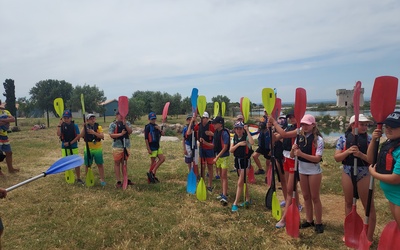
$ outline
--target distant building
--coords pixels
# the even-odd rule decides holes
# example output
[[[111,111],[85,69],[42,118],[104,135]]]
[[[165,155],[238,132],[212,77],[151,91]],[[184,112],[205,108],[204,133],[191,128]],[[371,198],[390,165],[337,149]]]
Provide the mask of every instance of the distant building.
[[[338,89],[337,91],[336,89],[337,101],[336,106],[341,107],[352,107],[353,105],[353,100],[354,90]],[[360,95],[360,106],[363,106],[364,104],[364,95],[363,97],[364,92],[364,88],[361,88]]]
[[[104,102],[100,104],[100,105],[104,106],[105,110],[103,116],[115,116],[115,114],[118,109],[118,101],[117,99],[113,99],[111,100],[107,100]]]

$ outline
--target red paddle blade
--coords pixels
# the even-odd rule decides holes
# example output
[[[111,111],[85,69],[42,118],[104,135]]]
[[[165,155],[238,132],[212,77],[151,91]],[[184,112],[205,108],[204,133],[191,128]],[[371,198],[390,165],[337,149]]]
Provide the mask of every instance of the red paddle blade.
[[[295,98],[295,104],[294,109],[295,117],[297,121],[297,126],[299,129],[300,125],[300,122],[304,115],[305,114],[307,102],[306,91],[304,88],[298,88],[296,89]]]
[[[168,112],[168,111],[170,103],[171,102],[167,102],[164,106],[162,116],[162,121],[164,124],[167,118]]]
[[[360,235],[358,247],[359,250],[369,250],[372,243],[372,242],[369,241],[367,237],[368,228],[368,224],[364,224],[363,229],[363,230]]]
[[[378,250],[385,250],[394,249],[400,246],[400,231],[397,226],[397,223],[394,221],[390,221],[385,227],[381,234],[381,235],[378,246]]]
[[[353,104],[355,119],[355,127],[358,128],[359,117],[360,99],[361,87],[361,83],[362,82],[358,81],[355,86],[354,89],[353,100]]]
[[[129,104],[128,97],[126,96],[120,96],[118,100],[118,110],[121,116],[124,118],[128,115],[129,111]]]
[[[382,76],[375,79],[375,80],[371,97],[371,113],[374,119],[378,123],[382,123],[386,119],[388,115],[394,111],[396,103],[398,84],[398,80],[396,77],[388,76]]]
[[[273,113],[274,118],[277,119],[279,116],[281,112],[281,100],[280,98],[276,98],[275,100],[275,104],[274,108]]]
[[[286,216],[286,231],[288,235],[294,238],[298,238],[299,236],[300,216],[296,201],[296,199],[292,197],[292,203],[288,208],[288,210]]]
[[[361,217],[357,214],[356,208],[355,204],[354,206],[353,204],[351,212],[346,216],[344,224],[345,245],[348,247],[352,248],[356,248],[358,247],[359,239],[361,232],[363,228],[363,222]]]

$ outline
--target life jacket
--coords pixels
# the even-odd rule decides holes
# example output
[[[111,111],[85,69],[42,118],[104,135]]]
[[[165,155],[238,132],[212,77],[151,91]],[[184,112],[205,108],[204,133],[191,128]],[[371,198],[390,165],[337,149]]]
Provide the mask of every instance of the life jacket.
[[[291,151],[292,147],[293,143],[294,145],[295,137],[291,138],[283,138],[283,149],[286,151]],[[292,126],[288,126],[285,130],[287,132],[295,130],[297,127],[297,125],[290,125]]]
[[[311,155],[316,155],[316,149],[314,141],[314,135],[312,134],[306,138],[305,136],[301,135],[299,136],[299,140],[297,143],[299,147],[302,152]],[[315,163],[316,162],[312,162],[301,157],[298,157],[298,161],[299,160],[303,162]]]
[[[265,150],[266,149],[270,149],[270,135],[268,130],[261,130],[258,137],[258,144],[260,148]]]
[[[98,138],[97,136],[90,134],[85,133],[84,140],[85,138],[85,142],[92,142],[97,141],[97,142],[101,141],[101,138]],[[98,123],[94,123],[94,125],[92,126],[88,124],[87,125],[87,129],[91,129],[96,132],[97,132],[99,125]]]
[[[234,152],[234,156],[237,158],[241,159],[245,158],[248,159],[250,158],[253,151],[247,145],[245,146],[239,146]],[[236,133],[234,136],[233,141],[234,145],[243,141],[247,141],[247,133],[244,133],[242,137],[239,139]]]
[[[388,140],[382,144],[378,157],[376,167],[376,171],[381,174],[392,174],[396,161],[393,157],[392,152],[397,148],[400,146],[400,139],[396,139],[398,140]]]
[[[360,151],[365,154],[367,153],[368,145],[368,138],[367,133],[363,133],[358,135],[358,141],[357,145]],[[345,133],[346,141],[343,151],[344,151],[354,145],[355,140],[355,136],[350,132]],[[345,165],[352,166],[354,165],[354,155],[350,154],[341,162]],[[357,158],[357,166],[361,167],[362,166],[368,166],[368,163],[364,161],[359,158]]]
[[[216,130],[214,134],[213,142],[214,146],[214,152],[217,154],[222,151],[223,147],[222,148],[223,142],[223,131],[226,131],[227,134],[230,138],[230,133],[228,129],[224,128],[220,131]],[[229,152],[230,144],[230,139],[229,137],[228,148],[227,152]]]
[[[124,125],[122,121],[115,121],[116,127],[115,125],[114,134],[122,133],[121,132],[125,129],[126,131],[126,126]],[[119,140],[117,139],[123,140],[125,137],[125,139],[129,139],[129,135],[130,134],[126,133],[124,135],[117,138],[114,138],[114,141]]]
[[[205,132],[209,130],[210,122],[208,122],[204,127],[201,122],[200,124],[199,122],[199,127],[198,134],[197,138],[203,138],[206,142],[211,143],[213,139],[213,137],[211,136],[206,135],[206,133]]]
[[[151,143],[156,143],[160,141],[161,135],[160,131],[156,129],[155,128],[156,124],[154,124],[154,125],[150,123],[145,126],[149,128],[148,130],[145,127],[145,131],[148,131],[148,142]]]
[[[61,133],[60,140],[63,142],[71,142],[75,137],[76,139],[77,134],[76,133],[74,121],[73,121],[69,124],[68,124],[64,122],[61,125]]]

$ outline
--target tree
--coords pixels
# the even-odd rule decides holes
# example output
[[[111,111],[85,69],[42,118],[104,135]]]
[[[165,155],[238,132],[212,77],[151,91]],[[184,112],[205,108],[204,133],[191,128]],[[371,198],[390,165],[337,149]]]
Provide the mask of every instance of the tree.
[[[230,107],[230,100],[227,96],[217,95],[216,97],[212,97],[212,103],[211,105],[207,105],[207,108],[211,108],[211,110],[214,110],[214,103],[217,102],[219,103],[220,110],[219,111],[219,115],[223,114],[222,113],[222,102],[225,102],[226,106],[226,111],[228,111]]]
[[[16,102],[15,91],[15,87],[14,80],[12,79],[6,79],[4,83],[3,84],[5,91],[5,93],[3,94],[6,98],[5,103],[6,101],[6,105],[5,107],[15,118],[15,125],[18,126],[17,123],[17,114],[16,105],[15,100]]]
[[[84,84],[84,86],[76,86],[73,90],[71,98],[71,109],[74,110],[80,110],[82,109],[81,100],[81,94],[85,95],[84,96],[85,106],[85,111],[88,113],[96,112],[101,114],[104,113],[104,106],[100,105],[98,105],[106,100],[106,98],[104,95],[104,91],[100,90],[97,86],[91,86]]]
[[[33,103],[28,99],[26,97],[22,97],[17,99],[18,107],[18,116],[21,117],[27,117],[34,109],[35,108]]]

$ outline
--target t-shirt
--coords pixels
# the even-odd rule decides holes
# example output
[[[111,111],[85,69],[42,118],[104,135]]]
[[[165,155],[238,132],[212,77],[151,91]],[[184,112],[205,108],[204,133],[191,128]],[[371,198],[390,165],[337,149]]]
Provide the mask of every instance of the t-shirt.
[[[386,198],[391,202],[398,206],[400,206],[400,184],[391,184],[381,181],[380,182],[380,186],[384,192]],[[400,175],[400,147],[397,147],[392,153],[393,158],[396,162],[393,169],[393,174],[397,174]]]
[[[123,141],[123,140],[118,139],[114,139],[112,145],[113,148],[124,148]],[[116,122],[112,122],[109,126],[109,134],[115,134],[115,131],[117,126]],[[130,148],[131,144],[130,145],[130,140],[131,139],[127,138],[125,140],[125,146],[126,148]],[[131,126],[130,122],[126,121],[126,126],[131,127]]]

